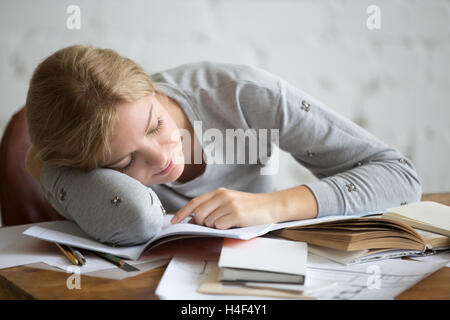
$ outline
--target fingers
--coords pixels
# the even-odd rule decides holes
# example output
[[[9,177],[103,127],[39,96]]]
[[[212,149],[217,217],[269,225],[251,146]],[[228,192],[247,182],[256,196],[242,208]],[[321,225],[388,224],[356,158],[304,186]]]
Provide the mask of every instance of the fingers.
[[[174,215],[171,221],[173,223],[180,222],[190,215],[195,216],[188,222],[215,228],[223,230],[234,227],[244,227],[246,226],[273,222],[270,204],[274,201],[270,195],[262,194],[255,194],[222,188],[218,189],[195,198],[190,201]]]
[[[177,223],[183,220],[194,212],[194,208],[195,209],[200,205],[214,196],[214,191],[207,193],[198,197],[194,198],[188,202],[185,206],[178,211],[171,220],[171,223]]]
[[[228,215],[232,212],[229,207],[225,206],[221,206],[208,215],[203,221],[203,223],[205,226],[213,228],[216,227],[216,221],[220,218],[224,216]]]
[[[194,215],[195,223],[196,223],[200,225],[206,225],[205,221],[209,216],[215,212],[218,213],[222,213],[222,212],[227,209],[224,207],[225,203],[224,202],[224,198],[219,194],[215,194],[214,196],[203,203],[196,208],[194,210]],[[215,211],[218,210],[217,212]]]
[[[238,221],[239,221],[237,215],[237,214],[230,213],[222,216],[215,220],[214,225],[216,229],[225,230],[233,227],[237,227],[241,226]]]
[[[231,208],[229,204],[232,198],[233,191],[223,188],[218,188],[218,189],[195,198],[190,201],[181,209],[176,213],[171,222],[176,223],[183,220],[189,215],[194,214],[194,220],[196,224],[209,226],[210,227],[214,227],[214,221],[219,218],[231,212]]]

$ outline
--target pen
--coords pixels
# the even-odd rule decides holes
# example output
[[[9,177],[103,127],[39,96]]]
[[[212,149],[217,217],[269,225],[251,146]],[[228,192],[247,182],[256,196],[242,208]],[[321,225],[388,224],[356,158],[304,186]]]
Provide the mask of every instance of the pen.
[[[133,266],[127,263],[122,259],[118,257],[114,256],[110,254],[99,252],[93,251],[93,253],[94,253],[100,257],[105,259],[111,262],[116,265],[120,268],[128,272],[133,271],[140,271],[140,270]]]
[[[63,254],[72,264],[79,265],[79,263],[78,261],[72,253],[64,248],[63,247],[63,246],[57,243],[54,244],[58,247],[58,248]]]
[[[69,250],[75,257],[78,261],[80,265],[85,265],[86,261],[85,257],[81,254],[81,252],[74,248],[69,246],[66,247],[69,249]]]

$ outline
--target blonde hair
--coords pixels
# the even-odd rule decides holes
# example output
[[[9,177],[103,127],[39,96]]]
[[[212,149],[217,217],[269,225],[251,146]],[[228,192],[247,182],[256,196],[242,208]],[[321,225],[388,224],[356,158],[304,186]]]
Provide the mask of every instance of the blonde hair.
[[[92,170],[100,166],[98,159],[111,159],[110,141],[114,123],[116,119],[116,108],[119,103],[135,101],[150,94],[154,94],[159,91],[148,74],[132,60],[121,56],[113,50],[96,48],[82,45],[75,45],[58,50],[41,62],[34,71],[31,79],[26,101],[26,117],[30,139],[37,152],[37,157],[45,164],[49,166],[65,166],[74,167],[87,171]]]

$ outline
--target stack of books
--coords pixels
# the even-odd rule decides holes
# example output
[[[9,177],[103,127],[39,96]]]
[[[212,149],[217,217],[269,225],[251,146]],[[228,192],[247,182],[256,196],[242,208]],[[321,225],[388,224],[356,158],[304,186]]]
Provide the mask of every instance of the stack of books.
[[[217,267],[213,268],[198,289],[199,293],[227,295],[250,296],[261,296],[283,298],[314,299],[318,293],[334,286],[337,282],[306,278],[308,245],[302,242],[264,237],[259,237],[248,240],[225,238],[219,259]]]
[[[233,284],[247,282],[260,282],[294,284],[304,284],[305,280],[308,249],[307,244],[303,242],[258,237],[250,240],[245,240],[226,238],[225,237],[218,264],[220,269],[219,276],[219,280],[223,283]]]
[[[310,252],[317,254],[346,265],[382,259],[406,256],[423,256],[433,254],[450,249],[450,207],[432,201],[423,201],[409,204],[389,209],[384,214],[376,216],[338,220],[281,229],[272,232],[271,234],[287,239],[308,243]]]

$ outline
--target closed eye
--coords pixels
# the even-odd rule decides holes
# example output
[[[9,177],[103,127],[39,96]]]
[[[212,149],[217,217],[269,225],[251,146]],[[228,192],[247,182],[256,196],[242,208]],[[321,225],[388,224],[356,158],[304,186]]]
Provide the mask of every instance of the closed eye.
[[[158,119],[158,120],[156,128],[150,131],[149,131],[148,135],[155,135],[159,133],[159,131],[161,128],[164,122],[159,116]]]
[[[147,135],[154,135],[158,134],[162,126],[164,121],[159,116],[156,128],[150,131],[149,131]],[[133,153],[131,153],[131,158],[129,163],[125,166],[121,168],[117,168],[118,171],[123,172],[127,170],[133,165],[135,158],[135,154]]]
[[[131,158],[129,163],[125,166],[121,168],[117,168],[118,171],[123,172],[130,168],[132,165],[135,159],[135,157],[134,153],[131,153]]]

